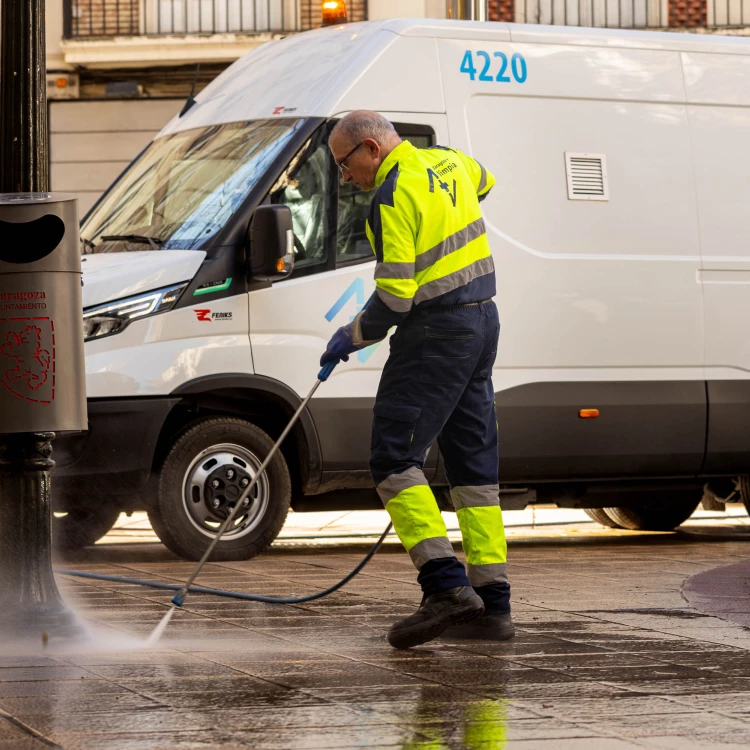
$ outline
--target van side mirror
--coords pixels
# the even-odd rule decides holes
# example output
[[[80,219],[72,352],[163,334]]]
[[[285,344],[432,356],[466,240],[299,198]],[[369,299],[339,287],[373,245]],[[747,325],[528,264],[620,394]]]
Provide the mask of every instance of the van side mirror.
[[[294,266],[294,239],[291,209],[284,205],[263,205],[256,208],[249,228],[250,254],[250,271],[253,278],[261,280],[279,280],[287,277],[292,273]]]

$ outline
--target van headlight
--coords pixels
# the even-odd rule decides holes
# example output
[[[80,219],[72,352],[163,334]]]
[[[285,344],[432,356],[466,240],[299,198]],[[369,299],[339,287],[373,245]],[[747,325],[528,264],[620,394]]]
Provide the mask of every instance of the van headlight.
[[[83,314],[84,336],[85,341],[102,338],[122,331],[133,320],[172,310],[189,282],[183,283],[116,301],[84,309]]]

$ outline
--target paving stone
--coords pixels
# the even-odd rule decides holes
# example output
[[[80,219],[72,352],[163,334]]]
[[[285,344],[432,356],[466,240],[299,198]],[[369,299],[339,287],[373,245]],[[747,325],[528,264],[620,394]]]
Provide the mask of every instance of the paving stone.
[[[651,714],[682,714],[695,713],[697,707],[657,696],[641,696],[628,693],[620,693],[604,697],[586,698],[550,698],[544,701],[540,710],[539,704],[535,702],[516,701],[516,705],[542,711],[547,715],[578,722],[601,721],[609,717],[635,717]]]
[[[662,750],[716,750],[719,748],[722,750],[747,750],[747,744],[739,737],[735,742],[731,737],[722,737],[720,741],[716,741],[715,738],[705,737],[698,737],[688,738],[684,736],[671,736],[667,737],[656,737],[644,738],[639,739],[639,747],[658,748]]]
[[[199,712],[191,710],[177,710],[165,707],[153,709],[124,710],[116,714],[107,713],[85,714],[69,713],[34,717],[34,729],[50,737],[85,731],[97,734],[119,734],[141,732],[145,733],[173,731],[206,731],[219,726],[223,731],[281,727],[320,728],[362,726],[382,723],[377,718],[338,704],[255,709],[249,717],[248,711],[230,707],[208,712]]]
[[[57,733],[52,738],[64,746],[65,750],[86,750],[94,746],[99,750],[143,750],[147,748],[175,748],[179,750],[201,750],[220,747],[224,750],[235,750],[251,748],[255,750],[269,750],[281,747],[290,750],[310,748],[320,749],[348,747],[369,747],[369,741],[373,736],[373,728],[370,724],[359,727],[310,728],[303,732],[296,729],[283,729],[272,727],[250,731],[207,730],[203,731],[123,733],[111,736],[103,735],[85,735],[81,733]],[[414,734],[408,730],[391,726],[377,728],[378,741],[381,745],[401,747],[413,739]],[[425,737],[417,735],[418,739],[424,741]]]
[[[16,667],[0,668],[0,683],[30,681],[40,681],[44,682],[66,680],[95,679],[95,675],[88,671],[80,668],[59,665],[57,666],[23,667]]]
[[[180,681],[185,678],[199,678],[219,676],[228,677],[235,675],[230,667],[203,660],[205,661],[187,663],[147,664],[103,665],[94,665],[86,667],[90,672],[102,678],[119,681],[132,680],[143,681],[156,678]]]
[[[159,702],[132,692],[116,693],[94,693],[87,695],[60,695],[9,697],[0,697],[0,708],[22,719],[38,714],[46,715],[53,714],[84,713],[108,713],[124,711],[129,709],[156,708],[163,706]]]
[[[161,704],[175,708],[213,713],[217,710],[230,708],[255,709],[274,707],[318,706],[327,703],[323,698],[300,691],[296,691],[279,686],[270,685],[263,690],[236,688],[228,692],[211,690],[211,686],[207,685],[205,691],[187,692],[166,691],[151,693],[150,697]],[[247,722],[252,723],[252,714],[248,713]]]
[[[99,695],[123,692],[122,688],[100,679],[79,679],[62,681],[45,680],[27,681],[0,682],[0,702],[6,697],[46,695]]]
[[[592,725],[602,731],[610,731],[627,738],[633,738],[674,735],[680,733],[690,738],[702,737],[705,739],[726,737],[731,741],[745,740],[750,742],[750,724],[739,719],[704,711],[703,712],[672,714],[650,714],[631,716],[610,716],[605,723],[597,722]]]
[[[684,705],[690,706],[696,709],[716,711],[724,713],[735,713],[750,714],[750,683],[747,692],[737,693],[725,693],[711,694],[696,696],[690,695],[680,696],[679,700]]]
[[[0,715],[0,740],[7,741],[29,739],[29,734],[16,724],[4,717]]]
[[[630,750],[644,746],[618,738],[604,737],[590,737],[570,739],[558,739],[514,741],[508,747],[517,750],[605,750]],[[689,746],[682,746],[682,750]]]

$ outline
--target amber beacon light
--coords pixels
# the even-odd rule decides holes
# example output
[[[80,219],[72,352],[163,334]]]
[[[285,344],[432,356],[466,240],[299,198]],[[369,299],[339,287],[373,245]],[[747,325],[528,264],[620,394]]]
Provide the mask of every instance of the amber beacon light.
[[[599,417],[600,413],[598,409],[592,408],[586,409],[579,409],[579,418],[586,419],[594,419]]]
[[[327,26],[339,24],[348,22],[345,0],[324,0],[322,7],[322,26]]]

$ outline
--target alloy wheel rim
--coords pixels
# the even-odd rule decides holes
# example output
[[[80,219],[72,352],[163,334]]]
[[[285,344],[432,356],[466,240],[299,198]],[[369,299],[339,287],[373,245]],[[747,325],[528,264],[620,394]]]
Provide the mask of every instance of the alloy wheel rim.
[[[243,490],[256,475],[262,462],[252,451],[240,445],[227,443],[214,445],[200,452],[191,462],[185,474],[182,490],[183,506],[187,517],[195,528],[206,537],[213,538]],[[245,537],[256,528],[267,511],[270,500],[270,490],[267,473],[263,472],[247,500],[247,507],[238,512],[232,524],[222,537],[228,541]]]

